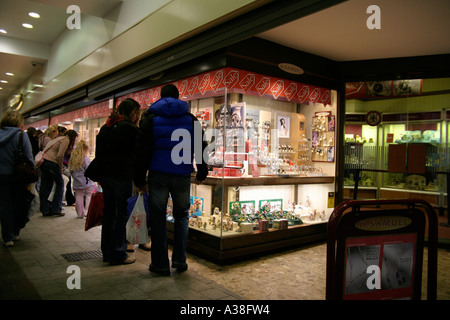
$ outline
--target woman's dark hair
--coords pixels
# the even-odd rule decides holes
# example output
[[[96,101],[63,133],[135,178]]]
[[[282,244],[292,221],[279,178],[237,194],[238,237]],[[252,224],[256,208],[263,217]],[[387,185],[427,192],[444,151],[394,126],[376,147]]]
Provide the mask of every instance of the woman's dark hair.
[[[123,116],[126,120],[130,120],[133,113],[139,110],[140,108],[140,104],[136,101],[135,100],[130,98],[126,98],[121,102],[117,108],[116,112]]]
[[[67,132],[67,128],[62,126],[58,126],[58,133],[59,135],[63,135]]]
[[[36,128],[32,127],[28,127],[26,131],[27,133],[30,137],[34,136],[37,132]]]
[[[76,131],[72,130],[67,130],[64,135],[69,137],[69,144],[67,150],[67,151],[71,151],[73,149],[75,142],[76,138],[78,137],[78,133]]]

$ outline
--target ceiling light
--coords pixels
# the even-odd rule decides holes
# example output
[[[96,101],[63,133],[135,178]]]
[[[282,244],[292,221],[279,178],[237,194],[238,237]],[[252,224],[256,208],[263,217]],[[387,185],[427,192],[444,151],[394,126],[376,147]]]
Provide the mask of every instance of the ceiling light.
[[[0,86],[0,90],[3,90],[2,86],[1,88]]]
[[[27,14],[31,17],[36,18],[40,18],[40,15],[38,13],[34,12],[30,12]]]
[[[30,29],[34,27],[32,25],[27,23],[23,23],[22,26],[26,28],[30,28]]]
[[[0,33],[2,33],[6,34],[8,32],[6,30],[2,29],[0,29]]]
[[[14,76],[14,74],[10,72],[6,72],[6,75],[10,76]]]
[[[8,83],[8,81],[4,80],[0,80],[1,83]]]

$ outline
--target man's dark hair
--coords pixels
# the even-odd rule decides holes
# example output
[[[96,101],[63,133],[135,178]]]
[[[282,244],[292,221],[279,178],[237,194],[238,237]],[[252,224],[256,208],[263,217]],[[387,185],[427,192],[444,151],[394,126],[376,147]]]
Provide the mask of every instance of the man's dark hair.
[[[179,95],[179,92],[176,86],[172,84],[167,84],[169,85],[165,85],[161,90],[161,98],[171,97],[177,99],[178,99]]]

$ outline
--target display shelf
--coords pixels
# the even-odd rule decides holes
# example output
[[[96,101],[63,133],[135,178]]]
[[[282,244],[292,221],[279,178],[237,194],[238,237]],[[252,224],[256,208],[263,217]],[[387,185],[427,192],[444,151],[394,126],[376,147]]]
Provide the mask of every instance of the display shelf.
[[[380,190],[387,190],[391,191],[404,192],[422,194],[435,196],[439,196],[441,193],[437,191],[416,190],[406,189],[397,188],[393,187],[381,187]],[[445,192],[444,195],[447,195]]]
[[[204,184],[209,185],[218,185],[223,183],[224,186],[245,186],[268,185],[284,185],[307,184],[317,184],[334,183],[334,177],[330,176],[316,176],[312,177],[300,176],[264,176],[262,177],[222,177],[224,178],[216,177],[208,177],[204,182]]]
[[[390,188],[382,187],[380,190],[380,199],[387,199],[410,198],[418,198],[422,199],[428,202],[435,207],[440,207],[439,198],[442,196],[447,197],[447,193],[442,194],[438,192],[427,191],[417,190],[410,190]]]
[[[221,228],[214,229],[208,224],[206,228],[201,224],[194,224],[189,227],[188,249],[189,252],[220,264],[249,258],[250,256],[257,255],[292,246],[296,246],[326,239],[327,219],[305,217],[301,217],[302,224],[290,224],[280,230],[271,225],[267,230],[262,231],[258,229],[258,222],[253,222],[253,229],[247,232],[234,228],[229,230]],[[235,187],[240,187],[236,190],[244,188],[257,188],[263,186],[290,186],[294,188],[294,202],[299,203],[297,197],[300,186],[333,184],[336,177],[323,175],[314,177],[298,176],[285,176],[281,177],[275,176],[249,177],[208,177],[201,186],[209,192],[220,194],[222,213],[228,212],[229,200],[237,200],[231,196],[229,191],[233,190],[233,195],[238,191],[234,191]],[[173,223],[167,221],[168,239],[173,242]],[[193,184],[193,188],[197,193],[199,186]],[[212,195],[210,199],[218,199]],[[212,204],[207,208],[213,208]]]
[[[196,255],[219,264],[226,264],[282,249],[314,242],[322,241],[326,240],[327,222],[312,224],[305,224],[288,228],[283,230],[270,229],[263,232],[257,231],[247,234],[225,237],[216,237],[202,231],[191,228],[189,230],[188,251]],[[168,240],[173,242],[173,223],[167,222]]]
[[[377,187],[358,187],[358,192],[357,192],[359,200],[360,199],[370,199],[372,200],[377,199],[378,189]],[[354,197],[354,186],[344,186],[343,189],[344,194],[343,195],[344,199],[353,199]]]

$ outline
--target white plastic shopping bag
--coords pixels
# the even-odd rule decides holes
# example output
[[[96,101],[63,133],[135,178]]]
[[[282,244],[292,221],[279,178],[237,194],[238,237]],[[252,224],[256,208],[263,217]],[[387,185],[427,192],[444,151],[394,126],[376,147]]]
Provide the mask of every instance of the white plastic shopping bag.
[[[144,198],[143,194],[139,194],[138,198],[129,218],[126,227],[126,233],[128,242],[132,244],[144,244],[148,243],[148,232],[146,218],[146,212],[144,202]]]
[[[34,214],[38,212],[40,207],[40,200],[38,191],[36,189],[36,183],[34,183],[29,185],[29,189],[30,193],[34,195],[34,197],[32,201],[31,202],[28,212],[28,218],[31,218]]]

